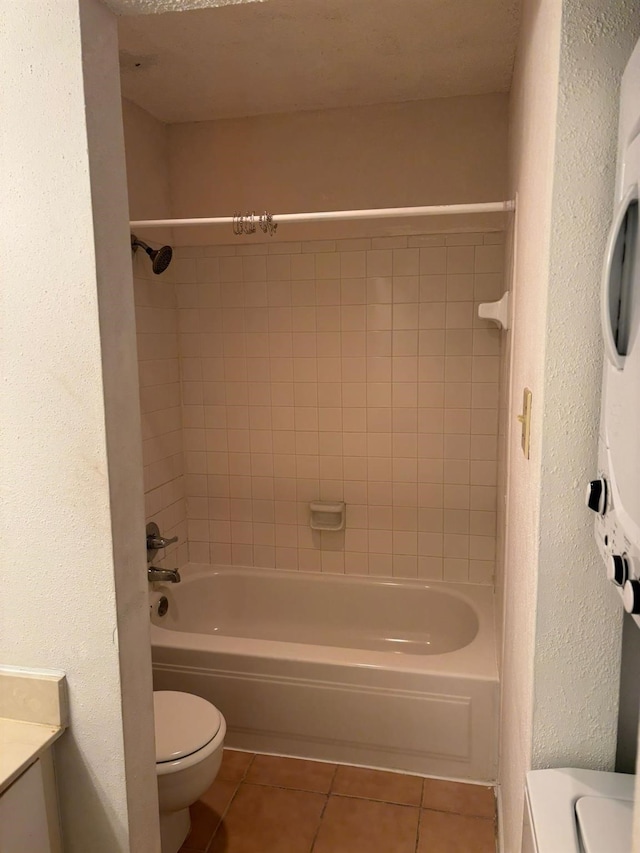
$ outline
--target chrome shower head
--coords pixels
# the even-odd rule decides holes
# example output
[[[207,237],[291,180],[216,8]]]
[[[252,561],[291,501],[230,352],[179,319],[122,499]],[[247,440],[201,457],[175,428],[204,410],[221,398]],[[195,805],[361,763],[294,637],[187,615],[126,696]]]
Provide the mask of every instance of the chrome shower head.
[[[152,269],[155,274],[161,274],[167,269],[172,259],[173,250],[170,246],[166,245],[158,249],[153,249],[134,235],[131,235],[131,245],[134,252],[140,247],[148,254],[152,262]]]

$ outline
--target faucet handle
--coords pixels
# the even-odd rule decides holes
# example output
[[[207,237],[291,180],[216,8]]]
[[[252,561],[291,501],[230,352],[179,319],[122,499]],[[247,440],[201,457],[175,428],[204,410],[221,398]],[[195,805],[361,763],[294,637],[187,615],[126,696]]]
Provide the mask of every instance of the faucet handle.
[[[166,548],[169,545],[178,541],[178,536],[170,538],[165,538],[161,536],[158,526],[154,522],[150,522],[146,528],[146,542],[147,552],[152,553],[158,550]]]
[[[171,538],[158,537],[149,535],[151,536],[147,536],[147,550],[156,550],[165,548],[169,545],[174,543],[178,541],[178,536]]]

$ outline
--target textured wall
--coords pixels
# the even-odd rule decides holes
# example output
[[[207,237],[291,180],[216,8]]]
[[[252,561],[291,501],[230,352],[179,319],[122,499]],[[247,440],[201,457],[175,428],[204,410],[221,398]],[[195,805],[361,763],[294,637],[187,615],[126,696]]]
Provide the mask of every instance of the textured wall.
[[[512,335],[512,392],[509,412],[508,483],[504,593],[504,620],[500,760],[502,849],[507,853],[520,851],[525,773],[531,765],[533,685],[532,673],[535,638],[536,590],[540,487],[542,471],[541,444],[543,405],[546,294],[548,278],[549,235],[557,95],[561,8],[554,0],[525,0],[510,106],[510,170],[511,194],[518,193],[518,208],[514,223],[514,271],[512,290],[514,301],[514,325]],[[516,414],[520,411],[523,387],[527,386],[533,391],[531,458],[528,462],[522,455]]]
[[[204,122],[225,118],[281,114],[376,104],[405,104],[432,99],[507,92],[510,85],[518,26],[519,0],[494,0],[489,6],[468,0],[434,6],[421,0],[404,0],[390,9],[388,0],[329,0],[302,3],[297,0],[271,0],[267,3],[237,4],[229,8],[150,16],[125,16],[119,22],[123,95],[167,123]]]
[[[183,249],[174,271],[180,315],[180,347],[191,560],[279,568],[492,583],[495,557],[497,423],[500,332],[477,316],[477,302],[498,298],[502,292],[502,233],[423,236]],[[309,500],[344,500],[347,504],[347,531],[316,534],[309,529]]]
[[[436,99],[416,102],[261,116],[239,119],[169,125],[171,192],[174,217],[232,216],[235,212],[256,209],[278,213],[490,201],[505,199],[506,186],[507,95],[492,95]],[[496,223],[496,214],[485,217],[443,217],[388,221],[341,222],[306,225],[281,225],[275,241],[378,236],[443,231],[482,230]],[[178,245],[204,245],[230,242],[231,227],[174,229]]]
[[[4,664],[66,671],[72,726],[56,746],[56,765],[65,851],[150,851],[158,849],[151,694],[151,677],[143,543],[137,536],[144,519],[139,477],[130,477],[140,466],[131,276],[127,246],[126,195],[119,114],[115,20],[101,3],[85,0],[81,3],[4,6],[0,56],[4,108],[12,120],[1,123],[0,190],[6,219],[0,234],[3,386],[1,464],[3,546],[0,640]]]
[[[93,219],[98,306],[111,529],[110,542],[105,543],[113,557],[117,620],[117,644],[119,660],[128,824],[128,847],[143,852],[157,850],[159,829],[155,765],[152,689],[147,577],[143,529],[144,522],[141,479],[131,474],[140,470],[140,419],[136,405],[139,395],[136,368],[136,338],[127,213],[127,195],[123,129],[120,117],[121,100],[118,76],[117,30],[114,17],[98,0],[81,0],[82,62]],[[95,850],[98,829],[90,828]]]
[[[519,429],[513,427],[510,442],[510,495],[507,525],[507,566],[501,750],[504,850],[519,851],[525,772],[529,767],[562,766],[612,767],[615,754],[617,684],[619,671],[620,615],[618,600],[607,582],[594,544],[591,518],[583,503],[584,484],[595,470],[602,349],[599,334],[599,286],[602,252],[612,210],[619,78],[640,30],[637,3],[617,2],[603,10],[599,2],[564,2],[561,17],[557,3],[526,2],[521,45],[512,94],[512,165],[519,206],[515,232],[516,266],[514,288],[516,297],[511,422],[520,406],[523,385],[533,389],[533,425],[531,462],[526,464],[518,449]]]
[[[130,220],[161,218],[169,218],[172,214],[169,181],[169,143],[167,126],[130,101],[122,98],[122,107]],[[173,235],[171,229],[147,229],[138,236],[146,242],[172,243]]]
[[[593,538],[591,513],[584,506],[583,487],[596,470],[602,360],[599,305],[602,258],[613,207],[620,77],[640,31],[638,3],[610,2],[605,11],[597,0],[564,3],[552,214],[549,285],[547,306],[542,460],[544,472],[541,487],[537,635],[534,676],[535,688],[533,766],[578,763],[584,766],[612,768],[615,755],[618,684],[620,660],[621,611],[618,596],[608,582]]]

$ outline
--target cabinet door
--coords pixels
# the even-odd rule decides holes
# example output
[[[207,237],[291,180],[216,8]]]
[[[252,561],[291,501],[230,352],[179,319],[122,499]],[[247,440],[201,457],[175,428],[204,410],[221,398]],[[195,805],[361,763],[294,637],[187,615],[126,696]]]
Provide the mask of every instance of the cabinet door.
[[[50,755],[46,755],[28,768],[0,797],[0,853],[57,853],[61,850],[55,802],[55,789]]]

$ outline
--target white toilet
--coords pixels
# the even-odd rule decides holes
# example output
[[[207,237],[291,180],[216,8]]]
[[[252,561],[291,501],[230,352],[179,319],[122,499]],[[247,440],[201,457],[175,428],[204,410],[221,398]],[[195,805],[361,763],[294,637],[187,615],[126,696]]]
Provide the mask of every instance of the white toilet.
[[[182,692],[168,691],[154,691],[156,758],[160,819],[161,845],[162,853],[177,853],[189,832],[190,826],[189,807],[210,787],[218,772],[222,759],[226,724],[223,716],[213,705],[200,697]]]

